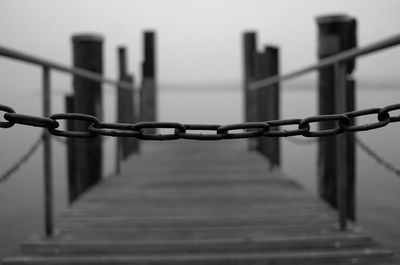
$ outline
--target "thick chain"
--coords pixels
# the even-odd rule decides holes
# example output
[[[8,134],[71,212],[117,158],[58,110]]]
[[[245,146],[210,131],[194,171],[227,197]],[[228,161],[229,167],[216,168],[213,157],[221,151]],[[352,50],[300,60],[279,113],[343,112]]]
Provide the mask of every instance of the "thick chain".
[[[10,128],[16,124],[20,124],[30,126],[47,128],[50,133],[57,136],[79,138],[86,138],[98,136],[129,137],[133,137],[144,140],[157,140],[161,141],[166,140],[186,139],[195,140],[214,140],[248,138],[261,137],[286,137],[291,136],[322,137],[335,135],[347,132],[351,132],[364,131],[383,127],[391,123],[400,122],[400,115],[391,117],[390,112],[400,110],[400,103],[379,108],[374,108],[348,112],[341,114],[323,115],[308,117],[301,119],[291,119],[275,120],[259,122],[248,122],[236,124],[219,125],[211,124],[184,124],[173,122],[152,122],[124,123],[104,123],[99,121],[96,117],[84,114],[74,113],[69,113],[55,114],[47,118],[21,114],[16,113],[11,107],[0,105],[0,111],[5,112],[4,117],[5,121],[0,121],[0,128]],[[59,124],[58,120],[71,120],[84,122],[88,123],[85,131],[64,131],[59,129]],[[352,119],[368,115],[376,115],[377,122],[360,125],[352,125]],[[318,131],[311,131],[310,123],[319,123],[328,121],[336,124],[334,128]],[[172,130],[170,134],[150,134],[146,133],[146,129],[155,129],[153,128]],[[291,130],[282,128],[289,125],[298,127]],[[210,131],[210,133],[195,133],[195,131]]]

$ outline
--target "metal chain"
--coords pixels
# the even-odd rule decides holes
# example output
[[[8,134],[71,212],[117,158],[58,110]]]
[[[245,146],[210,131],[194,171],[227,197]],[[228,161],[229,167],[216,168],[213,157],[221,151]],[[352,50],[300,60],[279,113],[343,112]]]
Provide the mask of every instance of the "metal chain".
[[[0,177],[0,184],[10,178],[22,165],[26,163],[29,159],[35,152],[43,141],[43,134],[41,134],[37,140],[36,140],[25,154],[11,167],[3,173]]]
[[[400,177],[400,169],[396,168],[395,166],[388,162],[373,150],[365,143],[360,139],[359,138],[355,138],[356,142],[361,149],[367,153],[374,159],[376,160],[376,162],[384,167],[389,171],[393,173],[397,176]]]
[[[126,123],[104,123],[99,121],[96,117],[84,114],[74,113],[65,113],[52,115],[48,118],[39,117],[21,114],[16,113],[13,109],[7,106],[0,105],[0,111],[5,112],[4,117],[6,121],[0,122],[0,128],[10,128],[16,124],[20,124],[30,126],[47,128],[50,133],[57,136],[79,138],[86,138],[98,136],[129,137],[133,137],[144,140],[157,140],[161,141],[166,140],[186,139],[197,140],[217,140],[262,137],[286,137],[291,136],[322,137],[340,134],[346,132],[354,132],[370,130],[380,128],[392,123],[400,121],[400,115],[395,116],[391,116],[390,112],[400,109],[400,104],[394,104],[380,108],[373,108],[339,114],[323,115],[308,117],[301,119],[288,119],[257,122],[247,122],[243,123],[222,125],[210,124],[184,124],[173,122],[150,122]],[[56,120],[70,120],[86,122],[88,126],[82,131],[67,131],[59,130],[59,122]],[[311,131],[310,126],[311,123],[320,123],[325,121],[334,122],[336,127],[334,128],[318,131]],[[352,125],[352,119],[369,115],[376,115],[377,121],[372,123],[360,125]],[[172,130],[172,132],[167,134],[159,134],[147,133],[145,129],[155,129],[153,128]],[[289,130],[282,128],[289,125],[297,125],[296,129]],[[210,131],[213,133],[194,133],[189,131]]]
[[[384,167],[390,172],[394,174],[398,177],[400,177],[400,169],[384,159],[383,157],[376,152],[364,142],[360,139],[356,137],[355,136],[355,140],[358,145],[361,149],[362,150],[372,157],[376,162]],[[313,144],[317,142],[316,139],[300,139],[292,137],[293,138],[284,138],[287,140],[295,144],[302,145],[306,145]]]

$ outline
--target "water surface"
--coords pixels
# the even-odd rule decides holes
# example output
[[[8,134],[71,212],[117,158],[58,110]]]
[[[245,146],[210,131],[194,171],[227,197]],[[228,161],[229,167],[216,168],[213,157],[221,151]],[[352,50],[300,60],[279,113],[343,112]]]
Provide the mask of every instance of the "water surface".
[[[357,148],[357,190],[358,220],[368,233],[374,236],[386,245],[391,247],[400,253],[400,227],[396,224],[400,223],[400,208],[397,203],[400,198],[400,179],[379,165],[366,154]],[[0,185],[0,257],[17,248],[18,244],[27,239],[36,230],[42,227],[43,206],[42,189],[42,147],[36,154],[15,174],[6,182]],[[159,99],[159,120],[164,121],[175,121],[183,123],[210,123],[221,124],[241,122],[243,115],[242,107],[243,102],[239,83],[234,84],[175,85],[161,85]],[[298,181],[310,192],[316,193],[316,144],[298,145],[287,139],[282,139],[282,160],[283,170]],[[10,129],[2,130],[0,141],[0,172],[11,166],[40,134],[40,129],[17,125]],[[316,93],[314,87],[298,89],[292,85],[284,86],[281,98],[281,108],[282,118],[301,118],[316,115]],[[368,132],[358,133],[358,137],[367,143],[387,160],[394,164],[399,164],[400,146],[397,140],[400,130],[396,123],[384,128]],[[55,207],[57,211],[66,207],[66,161],[64,144],[53,140],[54,178]],[[357,109],[383,106],[400,102],[400,90],[387,89],[359,89],[357,93]],[[11,105],[18,112],[40,115],[40,97],[38,93],[19,95],[12,93],[4,96],[1,103]],[[104,172],[109,175],[114,169],[114,139],[109,139],[105,141]],[[105,109],[105,121],[114,121],[115,95],[109,89],[104,93]],[[53,113],[64,111],[63,102],[63,90],[53,96]]]

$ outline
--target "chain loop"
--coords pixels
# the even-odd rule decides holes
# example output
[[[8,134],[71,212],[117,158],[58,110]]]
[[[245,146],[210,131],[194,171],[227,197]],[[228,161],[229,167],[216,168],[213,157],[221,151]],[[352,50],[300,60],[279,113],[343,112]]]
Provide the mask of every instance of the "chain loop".
[[[269,131],[270,129],[269,125],[265,122],[250,122],[246,123],[238,124],[233,124],[221,126],[217,129],[217,134],[224,135],[224,139],[232,139],[249,138],[263,136],[264,133]],[[230,133],[228,132],[232,130],[236,130],[239,129],[256,129],[256,131],[249,131],[241,133]]]
[[[382,127],[386,126],[390,121],[390,116],[387,112],[385,113],[379,114],[381,110],[380,108],[370,108],[372,109],[367,109],[363,110],[348,112],[343,115],[346,115],[349,119],[349,121],[339,121],[339,126],[343,128],[346,131],[352,132],[357,131],[365,131]],[[350,125],[350,119],[354,119],[354,118],[362,116],[370,115],[371,114],[378,114],[378,122],[368,124],[358,125]]]
[[[90,131],[89,132],[89,125],[93,124],[97,125],[100,123],[99,122],[96,117],[90,115],[75,113],[65,113],[61,114],[55,114],[50,116],[50,119],[56,120],[60,119],[71,120],[75,120],[86,121],[90,123],[88,126],[88,127],[87,131],[62,131],[52,127],[48,128],[49,132],[57,136],[67,137],[78,138],[88,138],[98,136]]]
[[[183,125],[179,123],[169,122],[141,122],[137,123],[132,126],[132,130],[137,132],[140,133],[136,136],[138,139],[147,140],[176,140],[180,138],[174,133],[175,134],[147,134],[143,132],[143,130],[148,129],[174,129],[183,130],[185,129]]]
[[[298,127],[298,129],[294,130],[280,130],[282,131],[276,130],[271,130],[271,128],[288,125],[299,125],[301,121],[301,119],[286,119],[284,120],[278,120],[268,121],[267,123],[270,127],[270,131],[266,132],[264,132],[263,136],[272,137],[282,137],[295,136],[302,135],[310,130],[310,128],[306,126],[302,128]]]
[[[142,132],[134,131],[132,130],[133,126],[132,124],[118,123],[101,123],[97,124],[93,123],[89,126],[88,130],[94,134],[99,135],[105,136],[120,137],[135,137],[139,136]]]
[[[310,128],[310,123],[314,122],[335,121],[349,123],[349,119],[346,115],[342,114],[332,114],[328,115],[325,115],[309,117],[302,120],[299,124],[299,128]],[[308,137],[322,137],[335,135],[344,132],[344,130],[339,124],[339,127],[335,128],[318,131],[310,131],[310,130],[304,133],[303,132],[303,136]]]
[[[224,139],[224,135],[219,134],[215,134],[189,133],[185,132],[188,130],[201,131],[203,130],[208,131],[213,131],[217,132],[217,130],[222,126],[218,125],[214,125],[192,124],[183,124],[184,128],[182,129],[175,129],[175,135],[178,137],[182,139],[197,140],[220,140]]]
[[[10,122],[17,124],[27,125],[29,126],[47,128],[56,128],[60,125],[59,124],[58,122],[52,119],[48,118],[38,117],[29,115],[14,113],[5,113],[4,118]]]
[[[8,113],[15,113],[15,111],[10,107],[4,105],[0,105],[0,111],[2,111],[7,112],[3,115],[5,116]],[[8,122],[0,122],[0,128],[9,128],[13,126],[14,126],[15,123],[10,121],[6,121]]]
[[[400,104],[394,104],[382,108],[378,114],[378,120],[381,115],[385,116],[385,114],[389,115],[390,119],[389,119],[390,121],[388,122],[399,122],[400,120],[400,115],[399,115],[395,117],[391,117],[389,113],[391,111],[396,110],[400,110]]]

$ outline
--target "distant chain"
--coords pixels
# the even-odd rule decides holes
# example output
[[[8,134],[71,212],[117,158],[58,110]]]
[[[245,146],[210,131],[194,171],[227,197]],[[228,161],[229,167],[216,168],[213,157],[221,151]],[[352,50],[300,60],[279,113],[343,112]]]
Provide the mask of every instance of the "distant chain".
[[[373,158],[376,162],[384,167],[389,171],[396,175],[398,177],[400,177],[400,169],[395,166],[387,161],[378,154],[371,148],[359,138],[356,138],[356,142],[361,149],[363,150]]]
[[[29,159],[35,152],[43,141],[43,135],[42,133],[39,137],[32,145],[29,149],[16,163],[3,173],[0,177],[0,184],[10,178],[14,173],[18,171],[21,166],[29,160]]]
[[[157,141],[184,139],[195,140],[215,140],[249,138],[262,137],[286,137],[290,136],[321,137],[336,135],[346,132],[354,132],[370,130],[380,128],[392,123],[400,121],[400,115],[390,115],[392,111],[400,110],[400,104],[394,104],[380,108],[373,108],[348,112],[341,114],[322,115],[303,118],[304,119],[288,119],[220,125],[212,124],[183,124],[175,122],[149,122],[127,123],[108,123],[100,122],[96,117],[89,115],[77,113],[64,113],[51,115],[50,117],[40,117],[16,113],[10,106],[0,105],[0,111],[5,112],[4,117],[4,121],[0,121],[0,128],[9,128],[17,124],[30,126],[47,128],[50,133],[57,136],[79,138],[87,138],[99,136],[126,137],[133,137],[144,140],[159,140]],[[83,122],[82,130],[76,131],[67,131],[59,129],[59,120],[70,120]],[[335,127],[329,129],[317,131],[311,131],[310,123],[321,123],[326,121],[335,123]],[[353,125],[352,119],[369,115],[376,115],[376,122],[360,125]],[[172,132],[163,134],[149,133],[147,129],[156,129],[170,130]],[[287,126],[297,126],[297,128],[289,130],[284,128]],[[204,133],[198,131],[210,131],[210,133]]]
[[[363,141],[359,138],[355,136],[355,141],[358,146],[366,153],[372,158],[380,165],[390,172],[394,174],[398,177],[400,177],[400,168],[397,167],[385,159],[375,151]],[[289,141],[295,144],[303,145],[307,145],[316,143],[317,139],[313,138],[313,139],[308,138],[304,139],[300,139],[292,137],[293,138],[285,138]]]

